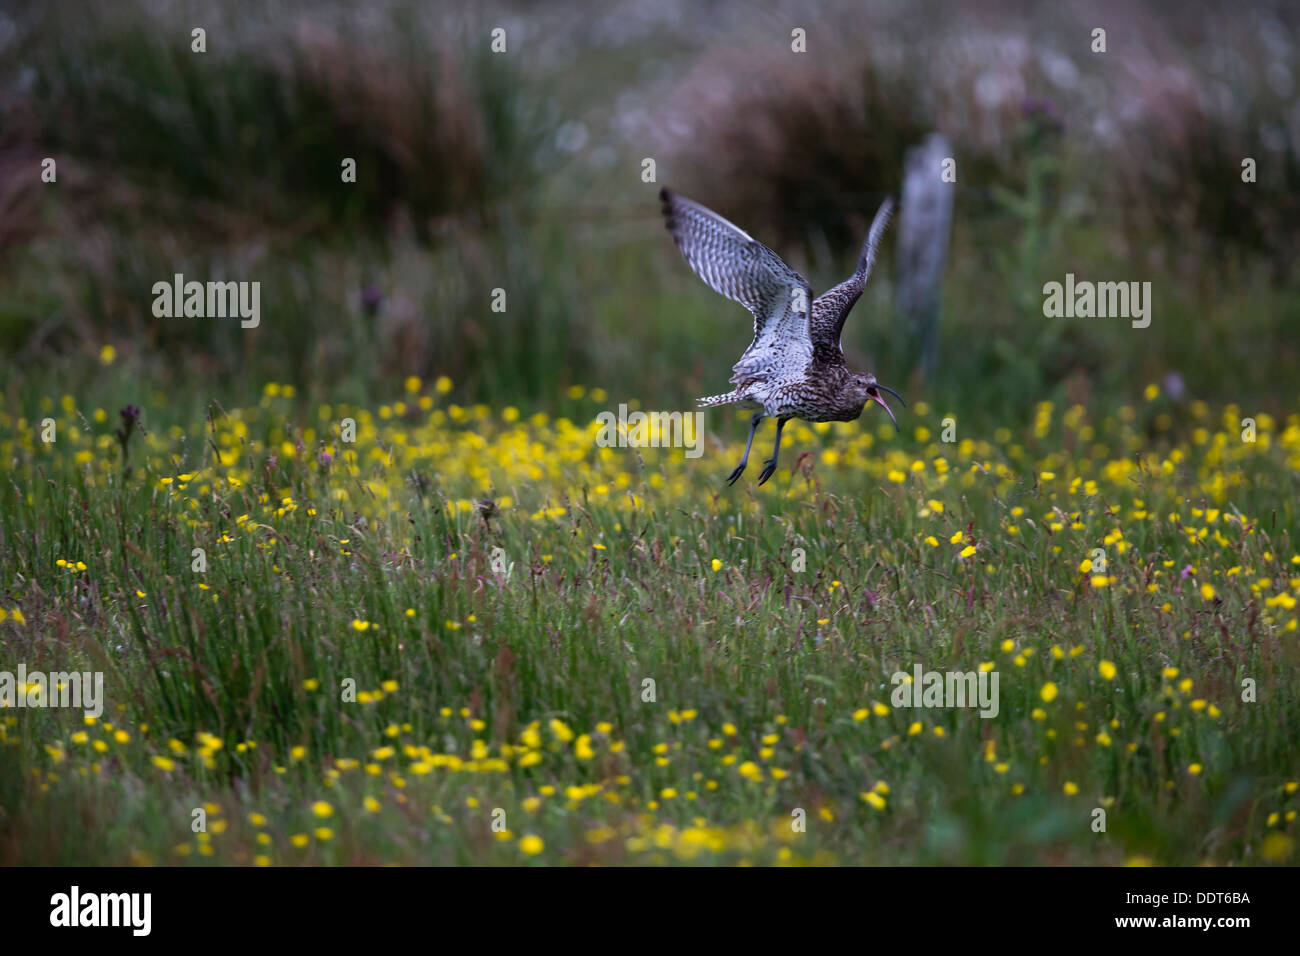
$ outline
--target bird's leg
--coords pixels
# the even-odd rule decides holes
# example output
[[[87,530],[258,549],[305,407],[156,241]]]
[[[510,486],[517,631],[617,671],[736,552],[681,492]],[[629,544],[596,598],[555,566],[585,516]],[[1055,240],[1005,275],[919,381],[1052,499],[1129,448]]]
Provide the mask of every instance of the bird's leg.
[[[790,416],[778,418],[776,435],[773,453],[771,457],[765,461],[765,469],[761,472],[758,483],[761,487],[772,475],[776,469],[778,461],[782,429]]]
[[[764,416],[760,413],[753,416],[750,428],[745,451],[740,463],[727,479],[728,485],[733,485],[745,470],[756,429]]]

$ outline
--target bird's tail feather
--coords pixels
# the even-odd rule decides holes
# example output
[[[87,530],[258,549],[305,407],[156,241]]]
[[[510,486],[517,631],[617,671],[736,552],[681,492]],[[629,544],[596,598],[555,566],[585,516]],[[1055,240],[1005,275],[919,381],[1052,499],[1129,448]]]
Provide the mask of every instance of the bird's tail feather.
[[[732,403],[738,401],[738,397],[737,392],[733,391],[727,393],[704,397],[697,399],[697,405],[700,407],[707,407]]]

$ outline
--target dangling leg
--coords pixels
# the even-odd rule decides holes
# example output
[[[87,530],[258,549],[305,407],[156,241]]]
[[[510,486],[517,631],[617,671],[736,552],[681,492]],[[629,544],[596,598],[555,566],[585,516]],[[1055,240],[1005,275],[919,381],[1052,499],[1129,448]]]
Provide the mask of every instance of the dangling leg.
[[[778,418],[776,436],[772,457],[766,460],[764,469],[760,475],[758,483],[761,487],[772,475],[776,469],[778,461],[782,429],[790,416]]]
[[[741,461],[734,471],[732,472],[727,481],[728,485],[733,485],[743,473],[747,465],[748,458],[757,426],[761,421],[764,416],[760,413],[753,416],[750,428],[745,451]]]

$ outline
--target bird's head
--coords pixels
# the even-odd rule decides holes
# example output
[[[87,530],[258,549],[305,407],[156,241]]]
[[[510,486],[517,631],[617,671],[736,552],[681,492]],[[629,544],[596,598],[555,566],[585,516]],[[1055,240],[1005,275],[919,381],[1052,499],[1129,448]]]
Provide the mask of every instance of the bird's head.
[[[906,407],[906,401],[893,389],[878,383],[874,375],[870,373],[860,373],[854,375],[853,382],[854,396],[857,403],[864,406],[868,402],[873,402],[880,405],[889,415],[897,428],[896,420],[892,411],[880,393],[887,392],[897,398]]]

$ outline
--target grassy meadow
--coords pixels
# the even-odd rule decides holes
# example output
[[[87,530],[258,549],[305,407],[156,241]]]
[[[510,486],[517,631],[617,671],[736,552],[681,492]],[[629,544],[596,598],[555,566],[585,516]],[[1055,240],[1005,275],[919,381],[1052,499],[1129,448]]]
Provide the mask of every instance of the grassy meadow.
[[[73,708],[0,706],[0,865],[1295,864],[1300,799],[1300,386],[1300,291],[1292,274],[1300,124],[1273,66],[1293,55],[1300,22],[1283,4],[1215,22],[1144,5],[1112,13],[1110,61],[1087,52],[1092,5],[1065,4],[1018,19],[989,8],[884,3],[763,10],[722,2],[705,21],[686,4],[426,5],[175,5],[133,0],[102,16],[59,2],[26,7],[0,21],[0,669],[103,672],[106,707],[96,720]],[[721,389],[750,334],[749,316],[699,283],[664,232],[655,195],[665,183],[719,210],[790,260],[820,292],[848,274],[879,198],[898,187],[904,149],[941,127],[961,157],[935,377],[917,372],[917,344],[893,311],[893,241],[844,329],[846,356],[907,396],[895,429],[879,410],[848,424],[789,423],[773,480],[755,485],[775,427],[765,422],[748,473],[728,488],[749,415],[710,409],[700,458],[676,448],[601,447],[596,416],[619,407],[674,410]],[[1041,288],[1067,274],[1153,283],[1153,322],[1044,318]],[[155,318],[150,287],[173,277],[261,281],[262,321]],[[999,710],[895,707],[893,675],[914,669],[997,673]],[[790,59],[791,23],[832,54]],[[358,159],[358,183],[339,183],[339,157]],[[1241,182],[1241,156],[1260,156],[1258,182]],[[511,39],[507,54],[485,52],[498,23]],[[190,52],[193,25],[206,24],[209,53]],[[57,182],[39,181],[42,158],[58,160]]]
[[[592,428],[571,419],[448,403],[441,384],[413,380],[378,409],[323,407],[303,419],[290,388],[269,383],[259,403],[139,436],[125,477],[113,438],[85,429],[71,396],[50,412],[69,435],[51,449],[33,444],[26,419],[0,417],[0,444],[23,468],[0,492],[9,558],[33,598],[7,608],[6,647],[47,671],[74,661],[107,673],[109,707],[99,722],[54,709],[3,717],[5,856],[10,862],[428,863],[544,862],[1286,862],[1294,849],[1297,598],[1300,581],[1293,506],[1279,502],[1300,467],[1300,421],[1263,421],[1255,443],[1241,443],[1233,411],[1195,407],[1189,441],[1146,437],[1168,417],[1158,396],[1095,421],[1084,408],[1041,405],[1022,430],[945,445],[924,427],[795,426],[796,465],[762,491],[718,492],[717,478],[673,450],[595,449]],[[932,670],[996,669],[1001,678],[1000,714],[892,708],[889,676],[918,662]],[[357,448],[319,452],[310,420],[349,414],[358,422]],[[208,809],[208,832],[189,833],[191,810]],[[1108,809],[1106,834],[1090,830],[1094,807]],[[1242,679],[1257,682],[1257,701],[1242,703]],[[207,552],[207,573],[192,571],[194,547]],[[1090,568],[1094,547],[1106,553],[1105,575]],[[495,515],[476,496],[491,488]]]

